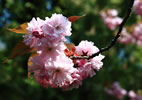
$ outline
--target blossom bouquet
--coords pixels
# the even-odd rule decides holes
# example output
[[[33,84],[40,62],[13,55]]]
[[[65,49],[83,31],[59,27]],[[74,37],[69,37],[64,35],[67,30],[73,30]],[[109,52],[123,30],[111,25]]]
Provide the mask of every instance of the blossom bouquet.
[[[49,87],[54,88],[61,88],[64,90],[69,90],[73,88],[78,88],[82,83],[83,79],[87,78],[88,77],[93,77],[95,74],[95,70],[98,71],[102,67],[103,63],[102,64],[102,59],[104,59],[104,56],[100,54],[97,56],[93,57],[90,59],[76,59],[73,57],[86,56],[90,56],[93,54],[98,52],[99,50],[94,44],[93,42],[90,42],[86,40],[81,41],[78,46],[76,46],[72,43],[66,43],[66,36],[71,36],[71,23],[82,17],[80,16],[73,16],[68,18],[62,15],[63,14],[58,14],[54,13],[56,14],[52,14],[51,18],[47,17],[43,20],[39,18],[33,18],[29,23],[25,23],[14,29],[8,29],[11,31],[18,33],[24,33],[24,40],[17,45],[14,49],[11,58],[21,55],[26,53],[33,52],[28,61],[28,78],[31,73],[33,73],[33,76],[36,80],[39,83],[43,86],[47,88]]]

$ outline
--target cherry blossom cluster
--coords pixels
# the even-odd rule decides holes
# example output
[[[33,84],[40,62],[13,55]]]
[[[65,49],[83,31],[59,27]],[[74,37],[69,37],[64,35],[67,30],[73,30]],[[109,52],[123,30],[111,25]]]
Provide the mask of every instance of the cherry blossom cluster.
[[[88,77],[93,77],[95,74],[95,69],[97,72],[101,68],[103,64],[102,60],[104,56],[100,54],[97,56],[91,59],[71,59],[71,56],[90,56],[95,53],[99,51],[99,50],[96,46],[95,47],[93,42],[90,42],[86,40],[80,42],[78,46],[73,46],[70,50],[66,45],[68,44],[65,44],[66,38],[64,37],[69,36],[71,36],[71,25],[72,23],[66,17],[61,14],[53,14],[50,18],[46,16],[45,20],[38,18],[37,19],[33,18],[28,24],[27,31],[28,29],[28,34],[24,36],[24,43],[32,48],[34,47],[36,50],[36,56],[31,56],[29,60],[33,63],[29,66],[29,72],[32,73],[38,83],[39,83],[44,87],[49,88],[47,87],[56,88],[61,88],[64,90],[70,90],[73,88],[78,88],[82,83],[83,79],[87,78]]]
[[[136,42],[135,41],[134,37],[128,32],[127,28],[123,28],[123,30],[122,30],[120,38],[118,40],[119,42],[126,45],[132,43]]]
[[[118,82],[114,82],[111,87],[112,88],[105,88],[104,90],[107,94],[112,96],[116,98],[121,100],[122,98],[123,100],[124,96],[128,96],[130,100],[142,100],[142,96],[136,93],[132,90],[131,90],[128,92],[124,89],[120,87],[119,83]]]
[[[136,25],[132,28],[130,29],[134,29],[130,31],[129,32],[127,28],[124,28],[121,34],[121,37],[119,38],[119,42],[125,44],[134,43],[138,45],[138,46],[142,46],[142,30],[141,32],[142,28],[142,23],[140,23]]]
[[[101,12],[101,16],[103,20],[105,25],[106,25],[108,29],[113,30],[117,28],[115,27],[117,27],[121,24],[122,20],[122,18],[118,17],[118,13],[117,10],[113,9],[107,9],[109,10],[105,10]]]
[[[122,99],[127,93],[127,91],[125,89],[121,88],[118,82],[114,82],[111,87],[112,88],[105,88],[105,92],[110,95],[115,97],[119,99]]]
[[[134,13],[138,15],[142,16],[142,0],[135,0],[134,7]]]
[[[123,28],[123,29],[121,33],[121,37],[119,38],[119,42],[123,44],[127,44],[134,43],[138,45],[138,46],[142,46],[142,31],[141,33],[142,28],[142,24],[140,21],[138,24],[134,25],[131,27]],[[134,13],[138,15],[141,15],[142,17],[142,0],[135,0],[133,7],[134,9]]]

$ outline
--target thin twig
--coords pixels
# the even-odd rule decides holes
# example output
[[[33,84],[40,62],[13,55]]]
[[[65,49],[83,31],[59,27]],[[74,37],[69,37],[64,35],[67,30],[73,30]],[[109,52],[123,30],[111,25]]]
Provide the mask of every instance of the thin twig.
[[[116,42],[120,36],[122,30],[124,26],[124,25],[130,16],[134,2],[136,0],[130,0],[130,3],[128,8],[127,13],[119,27],[118,31],[115,37],[107,47],[99,49],[101,50],[99,51],[98,52],[93,54],[90,56],[77,56],[79,57],[72,56],[69,58],[74,59],[90,59],[94,57],[107,50],[108,50],[116,44]]]

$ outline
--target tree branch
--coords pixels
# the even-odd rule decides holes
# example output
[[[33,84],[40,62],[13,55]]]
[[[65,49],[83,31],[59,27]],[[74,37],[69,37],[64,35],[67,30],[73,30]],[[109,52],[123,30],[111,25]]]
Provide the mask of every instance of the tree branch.
[[[98,52],[93,54],[90,56],[81,56],[75,57],[77,56],[72,56],[69,58],[74,59],[90,59],[94,57],[107,50],[108,50],[115,45],[117,41],[120,36],[122,30],[124,26],[124,25],[130,16],[134,2],[136,0],[130,0],[130,3],[128,8],[127,13],[119,27],[118,31],[116,35],[109,45],[107,47],[99,49],[101,50],[99,51]]]

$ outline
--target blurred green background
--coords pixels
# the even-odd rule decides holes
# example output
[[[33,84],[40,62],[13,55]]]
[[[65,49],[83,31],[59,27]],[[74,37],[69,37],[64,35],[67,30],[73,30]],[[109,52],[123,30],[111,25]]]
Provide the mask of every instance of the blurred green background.
[[[122,87],[128,90],[132,89],[136,91],[141,91],[142,87],[142,47],[139,47],[134,44],[125,45],[118,43],[112,48],[104,53],[105,56],[103,68],[92,78],[85,79],[82,85],[78,89],[74,89],[70,91],[65,92],[60,89],[44,88],[41,86],[31,77],[28,79],[26,79],[27,71],[27,61],[30,54],[23,55],[7,62],[8,63],[1,63],[9,57],[12,50],[17,43],[22,40],[22,35],[11,32],[6,29],[10,28],[14,28],[23,23],[30,21],[34,17],[39,17],[43,19],[47,16],[51,17],[50,16],[54,13],[60,13],[67,17],[75,15],[79,16],[85,14],[87,15],[76,22],[72,24],[72,35],[70,41],[77,45],[82,40],[86,40],[93,41],[96,46],[100,48],[107,46],[111,41],[114,36],[115,31],[111,31],[107,29],[102,20],[100,16],[100,11],[104,9],[111,8],[117,9],[119,13],[119,16],[124,17],[128,7],[129,0],[0,0],[0,100],[43,100],[41,99],[48,100],[81,100],[117,100],[117,99],[108,95],[104,91],[104,87],[106,87],[113,83],[114,81],[118,81]],[[130,18],[127,23],[127,25],[135,24],[137,20],[138,20],[136,15],[132,13]],[[125,100],[129,99],[126,96],[124,99]]]

